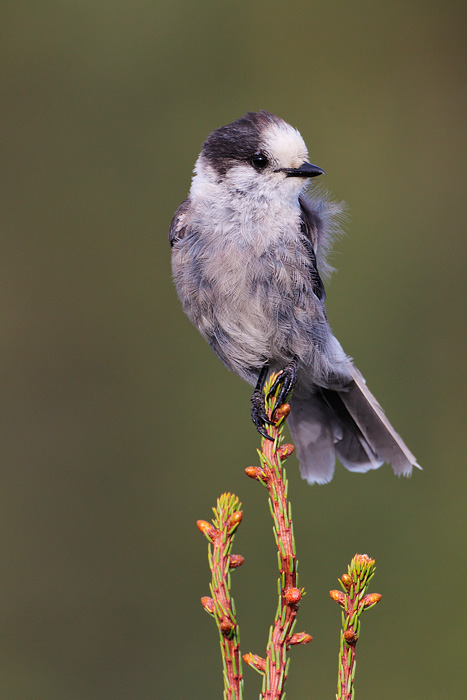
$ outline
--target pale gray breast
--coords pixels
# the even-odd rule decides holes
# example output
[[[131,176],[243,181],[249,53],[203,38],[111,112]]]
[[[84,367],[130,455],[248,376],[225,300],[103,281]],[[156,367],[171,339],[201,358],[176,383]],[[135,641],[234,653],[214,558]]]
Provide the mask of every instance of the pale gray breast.
[[[267,217],[268,224],[260,217],[238,220],[238,214],[225,208],[211,208],[208,216],[206,210],[186,215],[186,208],[180,218],[185,222],[191,220],[182,233],[173,233],[173,267],[175,283],[186,313],[227,366],[248,381],[253,382],[256,375],[252,370],[267,363],[281,367],[295,356],[320,380],[328,372],[333,338],[326,319],[324,304],[315,294],[313,276],[310,272],[310,256],[300,237],[299,211],[281,212],[282,216]]]

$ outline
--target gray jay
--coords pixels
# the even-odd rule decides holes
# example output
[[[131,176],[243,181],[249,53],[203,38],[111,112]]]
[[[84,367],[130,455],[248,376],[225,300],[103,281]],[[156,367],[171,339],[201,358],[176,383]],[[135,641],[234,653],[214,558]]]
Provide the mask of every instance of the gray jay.
[[[316,189],[304,194],[309,179],[324,173],[323,169],[309,163],[306,145],[298,131],[276,115],[263,111],[249,114],[212,132],[204,143],[196,165],[189,195],[174,215],[169,232],[174,280],[184,311],[226,366],[255,387],[251,401],[251,414],[258,431],[267,438],[263,386],[269,372],[280,372],[278,406],[293,387],[289,424],[300,462],[301,475],[310,483],[327,483],[333,476],[336,456],[349,471],[364,472],[390,462],[396,475],[409,476],[417,461],[393,428],[350,357],[346,355],[327,322],[323,278],[330,270],[325,258],[333,233],[337,230],[341,208]]]

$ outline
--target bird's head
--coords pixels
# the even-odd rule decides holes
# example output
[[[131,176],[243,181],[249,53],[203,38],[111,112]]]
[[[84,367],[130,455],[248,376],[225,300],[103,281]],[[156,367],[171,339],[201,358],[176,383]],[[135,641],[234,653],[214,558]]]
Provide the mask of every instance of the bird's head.
[[[324,173],[322,169],[308,162],[308,154],[306,146],[299,132],[284,120],[268,112],[260,111],[250,113],[227,125],[214,130],[205,141],[195,168],[194,190],[203,190],[204,186],[217,185],[228,190],[231,195],[267,198],[277,197],[284,198],[297,197],[306,185],[309,179]]]

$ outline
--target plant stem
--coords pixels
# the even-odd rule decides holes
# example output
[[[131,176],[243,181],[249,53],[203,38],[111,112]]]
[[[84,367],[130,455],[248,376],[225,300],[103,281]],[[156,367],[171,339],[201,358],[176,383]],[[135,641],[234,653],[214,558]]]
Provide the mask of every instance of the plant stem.
[[[360,635],[360,617],[363,611],[372,607],[382,598],[379,593],[367,594],[367,589],[375,571],[375,561],[366,555],[355,554],[348,568],[348,572],[339,579],[343,592],[336,590],[330,591],[330,595],[343,609],[338,670],[338,691],[335,700],[354,700],[354,683],[356,666],[355,653],[356,644]]]
[[[211,597],[202,597],[201,602],[206,611],[215,618],[219,632],[221,652],[224,672],[224,700],[242,700],[243,694],[243,684],[241,662],[239,629],[236,620],[234,601],[230,594],[231,583],[230,578],[230,569],[239,567],[243,562],[241,555],[230,555],[235,531],[242,519],[241,504],[236,496],[225,492],[217,501],[217,507],[213,508],[214,514],[213,525],[205,521],[197,521],[198,528],[205,534],[210,543],[208,555],[212,578],[210,586]]]
[[[273,440],[262,439],[262,451],[258,452],[262,468],[249,467],[246,471],[249,476],[258,480],[266,486],[269,494],[269,503],[273,521],[273,529],[278,551],[279,580],[278,585],[279,592],[277,609],[273,626],[271,627],[266,650],[266,660],[251,654],[244,656],[244,660],[264,675],[261,697],[264,700],[281,700],[284,696],[284,688],[288,670],[287,650],[291,645],[308,643],[312,637],[305,633],[293,634],[296,616],[303,591],[298,588],[298,568],[293,531],[291,505],[287,498],[288,484],[283,462],[293,451],[293,445],[282,445],[285,420],[291,408],[286,404],[276,410],[273,418],[275,423],[266,429]],[[275,403],[275,397],[266,398],[267,413],[270,419]],[[276,377],[272,376],[264,389],[266,397]]]

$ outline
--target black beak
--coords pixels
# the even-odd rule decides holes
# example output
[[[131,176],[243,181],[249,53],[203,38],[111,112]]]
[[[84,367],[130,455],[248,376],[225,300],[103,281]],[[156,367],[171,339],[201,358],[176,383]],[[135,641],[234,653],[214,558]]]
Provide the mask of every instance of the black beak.
[[[325,173],[325,171],[319,167],[315,165],[306,162],[298,168],[283,168],[279,170],[285,173],[287,177],[298,177],[309,178],[318,176]]]

